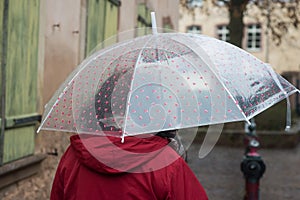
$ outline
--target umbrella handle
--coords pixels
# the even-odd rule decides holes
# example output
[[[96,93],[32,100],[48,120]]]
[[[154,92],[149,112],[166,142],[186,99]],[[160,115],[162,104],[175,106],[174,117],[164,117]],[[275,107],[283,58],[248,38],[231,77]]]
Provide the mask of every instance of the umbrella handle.
[[[125,137],[124,132],[121,137],[121,143],[124,143]]]

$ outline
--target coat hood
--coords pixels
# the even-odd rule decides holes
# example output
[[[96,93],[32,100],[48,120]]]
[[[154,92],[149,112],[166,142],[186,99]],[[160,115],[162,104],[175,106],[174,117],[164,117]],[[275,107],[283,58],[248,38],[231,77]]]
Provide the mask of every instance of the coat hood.
[[[100,173],[111,174],[115,174],[127,172],[136,173],[142,173],[156,170],[164,167],[170,164],[180,157],[172,148],[168,146],[168,140],[157,136],[149,135],[141,137],[136,137],[130,136],[126,137],[124,143],[121,143],[121,139],[116,137],[81,134],[71,136],[71,146],[75,151],[78,158],[83,165]]]

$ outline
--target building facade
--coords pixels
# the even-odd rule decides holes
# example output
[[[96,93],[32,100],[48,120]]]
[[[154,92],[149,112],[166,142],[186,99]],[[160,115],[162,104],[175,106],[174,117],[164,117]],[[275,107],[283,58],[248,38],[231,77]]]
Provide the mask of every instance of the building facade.
[[[38,117],[43,114],[44,106],[59,87],[73,70],[88,56],[96,49],[105,47],[123,39],[124,34],[117,34],[124,32],[130,33],[130,38],[145,34],[145,27],[151,27],[150,12],[155,11],[157,26],[172,29],[178,29],[179,9],[179,0],[78,0],[36,0],[20,4],[19,0],[4,0],[0,2],[1,13],[1,28],[4,20],[8,25],[5,30],[1,29],[0,34],[1,41],[8,39],[8,48],[1,48],[1,54],[6,53],[1,58],[7,58],[7,81],[1,76],[1,82],[7,83],[7,102],[5,106],[7,111],[13,109],[14,113],[3,117],[10,117],[9,130],[4,127],[6,136],[4,141],[3,133],[0,134],[0,199],[10,200],[15,199],[49,199],[52,181],[60,158],[68,145],[70,134],[58,132],[41,132],[36,134]],[[11,128],[16,125],[15,121],[19,123],[15,130]],[[13,106],[14,102],[18,102],[19,107]],[[25,132],[20,128],[24,124]],[[16,93],[21,98],[14,98]],[[15,120],[16,113],[20,117]],[[4,97],[2,90],[0,98]],[[20,77],[17,82],[15,77]],[[0,110],[4,109],[3,104]]]
[[[293,29],[292,26],[282,38],[280,45],[276,45],[276,43],[273,39],[267,27],[267,20],[261,16],[260,10],[253,4],[249,3],[247,6],[247,11],[245,12],[244,21],[245,27],[242,47],[247,51],[263,61],[271,64],[277,73],[292,72],[298,72],[300,68],[300,63],[297,57],[300,52],[300,39],[299,30]],[[181,6],[180,10],[179,31],[184,32],[188,32],[199,33],[220,39],[225,41],[229,41],[229,31],[227,27],[229,20],[229,14],[226,6],[222,5],[216,6],[211,3],[211,1],[195,0],[190,1],[190,8],[195,9],[192,11]],[[278,17],[283,9],[278,8],[275,12],[279,13]]]

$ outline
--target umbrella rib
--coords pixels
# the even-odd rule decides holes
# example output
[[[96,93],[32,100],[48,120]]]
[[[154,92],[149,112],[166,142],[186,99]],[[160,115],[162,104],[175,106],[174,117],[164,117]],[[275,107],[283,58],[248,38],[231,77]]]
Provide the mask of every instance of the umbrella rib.
[[[182,44],[185,45],[189,48],[197,55],[198,55],[207,66],[211,66],[209,68],[211,71],[216,77],[227,92],[230,96],[235,105],[238,107],[241,112],[241,113],[245,119],[245,120],[248,124],[252,124],[251,123],[241,108],[239,104],[235,101],[233,100],[236,100],[228,89],[219,76],[212,67],[214,67],[214,65],[211,61],[211,64],[207,62],[207,60],[202,57],[199,53],[197,53],[193,47],[187,46],[186,44]],[[208,59],[209,57],[202,48],[198,45],[197,48],[200,49],[203,54],[207,55]]]
[[[247,123],[250,124],[251,124],[251,123],[243,111],[240,106],[237,102],[237,101],[226,86],[221,79],[217,73],[211,68],[210,68],[212,72],[216,77],[222,85],[227,92],[231,98],[229,99],[232,99],[233,103],[238,107],[241,113],[244,117]],[[204,59],[203,61],[207,64],[208,64]],[[199,56],[201,57],[200,54]]]
[[[88,57],[70,74],[66,80],[61,86],[63,86],[64,89],[60,93],[53,104],[48,106],[51,106],[51,108],[44,119],[42,120],[41,124],[37,130],[37,132],[38,134],[41,129],[44,129],[43,126],[45,122],[53,110],[54,109],[54,105],[56,105],[61,97],[63,96],[66,90],[68,90],[72,82],[82,70],[86,68],[86,66],[95,60],[96,55],[99,56],[120,47],[117,45],[112,48],[109,48],[105,50],[100,50],[94,53]],[[130,40],[131,41],[127,41],[120,45],[123,46],[133,42]],[[100,53],[99,55],[99,51],[103,51]],[[52,99],[51,98],[49,102],[51,102]],[[72,77],[70,80],[68,79],[71,77]],[[55,97],[56,97],[56,95],[52,96]],[[60,89],[59,87],[58,91]],[[92,58],[94,59],[91,59]],[[46,105],[47,107],[47,104]]]
[[[131,97],[133,86],[133,82],[136,71],[136,67],[138,63],[139,59],[140,60],[142,52],[145,47],[149,42],[152,38],[157,36],[157,34],[153,35],[149,35],[150,38],[149,39],[147,42],[146,41],[143,47],[142,47],[137,59],[134,65],[134,69],[133,71],[132,78],[130,86],[130,88],[126,102],[127,102],[126,110],[125,115],[124,125],[124,129],[122,133],[121,140],[122,143],[124,143],[124,140],[126,131],[127,123],[127,119],[129,111],[129,105],[128,103]]]
[[[269,64],[265,64],[266,67],[271,76],[275,82],[276,84],[284,95],[286,99],[287,105],[286,123],[286,130],[289,130],[291,126],[291,108],[289,99],[289,95],[285,90],[279,80],[275,72]]]
[[[124,103],[120,109],[123,120],[119,125],[123,126],[122,134],[118,136],[123,144],[126,136],[144,133],[150,133],[159,129],[148,129],[148,119],[139,116],[144,121],[135,121],[135,112],[131,112],[135,101],[142,104],[142,98],[136,100],[140,95],[135,95],[144,84],[140,82],[139,75],[150,84],[152,88],[152,83],[163,82],[166,78],[168,82],[173,80],[164,77],[164,74],[168,74],[168,71],[158,69],[159,65],[165,65],[171,68],[176,66],[177,77],[182,76],[181,85],[190,87],[189,92],[205,91],[200,95],[194,93],[196,100],[187,102],[187,106],[195,102],[199,102],[194,108],[196,120],[189,123],[182,123],[183,114],[178,114],[182,119],[170,122],[169,127],[176,128],[182,128],[202,124],[198,122],[211,124],[228,122],[232,121],[245,121],[251,125],[250,119],[285,98],[287,99],[287,115],[290,115],[289,95],[296,92],[300,93],[299,89],[290,86],[281,79],[282,77],[278,74],[266,63],[262,63],[268,70],[269,74],[262,74],[261,78],[273,78],[280,90],[276,89],[273,93],[269,93],[269,90],[263,91],[260,86],[259,90],[254,86],[256,83],[249,85],[254,78],[251,76],[259,75],[253,71],[249,71],[250,76],[246,76],[249,62],[249,67],[251,67],[250,59],[240,61],[237,56],[228,55],[228,59],[231,59],[237,63],[241,62],[242,66],[246,73],[244,77],[232,81],[233,84],[227,82],[236,71],[239,70],[239,64],[235,69],[233,64],[222,73],[223,66],[228,66],[225,64],[218,64],[219,62],[223,63],[224,58],[211,55],[205,47],[212,43],[212,47],[216,48],[214,42],[218,45],[223,43],[216,43],[216,39],[207,42],[203,41],[203,46],[201,37],[191,34],[175,34],[165,35],[170,37],[165,37],[161,34],[150,35],[146,35],[140,40],[130,40],[122,42],[109,48],[105,48],[92,53],[80,64],[75,69],[67,78],[44,108],[47,112],[38,128],[37,133],[41,130],[58,130],[68,132],[83,133],[96,130],[99,130],[94,122],[87,126],[78,126],[77,122],[84,123],[89,119],[82,115],[87,110],[76,110],[77,106],[76,102],[82,103],[80,108],[85,109],[84,106],[92,106],[92,104],[85,105],[96,99],[83,98],[73,95],[78,91],[79,93],[82,86],[84,91],[95,95],[95,86],[100,86],[105,77],[106,73],[110,66],[114,67],[114,72],[119,74],[127,72],[127,64],[121,65],[130,61],[129,72],[123,80],[128,81],[125,86],[127,97],[122,96],[122,102],[117,102]],[[86,89],[81,82],[81,75],[91,71],[98,72],[93,75],[94,78],[100,74],[101,79],[95,79],[99,85],[93,84],[91,88]],[[68,113],[69,121],[68,126],[64,120],[56,122],[59,117],[63,117],[64,113]],[[158,100],[168,96],[166,95],[161,90],[160,93],[156,93]],[[262,91],[257,94],[269,94],[264,98],[260,97],[254,98],[257,91]],[[148,113],[149,108],[147,108],[147,118],[150,114],[150,125],[157,123],[151,119],[151,112]],[[147,78],[148,74],[143,74],[145,70],[150,70],[151,77]],[[98,117],[94,118],[90,112],[91,120],[101,121]],[[205,109],[204,120],[202,120],[201,109]],[[234,87],[244,81],[249,81],[239,87]],[[177,92],[183,96],[189,97],[189,95],[183,92]],[[150,105],[159,105],[155,99]],[[192,111],[186,108],[186,114],[190,115]],[[229,107],[235,111],[231,114],[228,113],[232,111],[225,109]],[[166,112],[167,107],[162,107],[162,113]],[[155,120],[161,120],[166,118],[155,117]],[[291,119],[287,117],[287,128]],[[157,127],[169,121],[164,121],[163,123],[159,122]],[[80,116],[87,120],[78,121]],[[122,68],[117,68],[119,65],[114,65],[119,62]],[[224,106],[224,112],[218,112],[223,111],[219,106]],[[214,52],[212,53],[219,53],[221,57],[223,52]],[[87,81],[90,76],[83,77]],[[163,87],[173,86],[168,84],[165,86],[159,85]],[[202,102],[203,97],[209,99]],[[269,82],[262,82],[263,86]],[[186,66],[190,69],[183,70]],[[142,112],[142,107],[137,110]],[[53,125],[56,128],[48,128]],[[86,82],[87,88],[90,83]],[[103,65],[99,68],[101,61]],[[151,70],[157,71],[153,74]],[[202,75],[200,80],[198,74]],[[127,98],[125,103],[123,97]],[[200,102],[203,107],[198,106]],[[179,99],[175,101],[181,103]],[[108,93],[111,99],[111,93]],[[110,91],[114,92],[111,87]],[[112,72],[108,72],[108,76]],[[205,115],[210,110],[209,114]],[[142,95],[149,95],[145,93]]]
[[[279,98],[276,100],[271,102],[275,103],[274,104],[270,104],[262,109],[258,112],[256,112],[248,117],[248,119],[250,119],[261,113],[271,107],[275,104],[279,102],[282,100],[284,100]],[[297,92],[300,93],[300,92],[297,88],[287,93],[288,97],[289,96]],[[281,94],[276,94],[276,97],[274,97],[275,99]]]

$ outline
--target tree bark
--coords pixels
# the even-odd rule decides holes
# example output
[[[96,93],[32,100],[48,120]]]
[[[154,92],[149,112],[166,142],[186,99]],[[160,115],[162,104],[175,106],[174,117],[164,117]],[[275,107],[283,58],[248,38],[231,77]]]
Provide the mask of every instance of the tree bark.
[[[239,47],[242,48],[242,41],[244,33],[244,25],[243,18],[245,9],[248,2],[248,0],[231,0],[228,5],[229,13],[230,20],[228,26],[230,33],[230,38],[229,42],[234,45]]]

